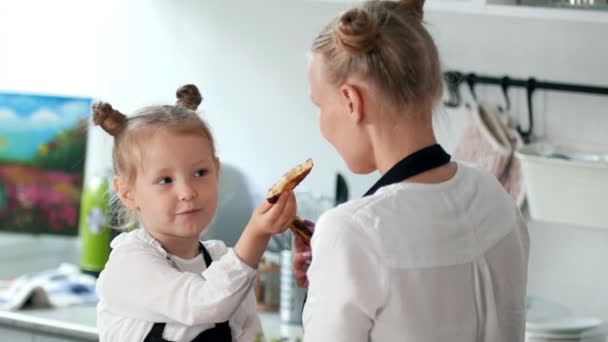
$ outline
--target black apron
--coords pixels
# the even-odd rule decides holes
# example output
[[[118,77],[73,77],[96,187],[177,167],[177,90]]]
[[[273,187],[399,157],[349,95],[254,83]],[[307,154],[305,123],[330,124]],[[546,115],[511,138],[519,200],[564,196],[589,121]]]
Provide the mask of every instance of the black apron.
[[[434,144],[410,154],[396,164],[373,185],[364,195],[364,197],[374,194],[379,189],[384,186],[395,184],[417,175],[444,165],[449,163],[451,157],[440,145]]]
[[[228,321],[220,323],[216,323],[215,327],[202,332],[193,339],[192,342],[232,342],[231,330]],[[166,324],[167,323],[154,323],[152,328],[144,340],[144,342],[172,342],[167,340],[162,337]],[[204,247],[202,243],[200,243],[199,248],[204,258],[207,268],[212,264],[212,260],[208,252]]]

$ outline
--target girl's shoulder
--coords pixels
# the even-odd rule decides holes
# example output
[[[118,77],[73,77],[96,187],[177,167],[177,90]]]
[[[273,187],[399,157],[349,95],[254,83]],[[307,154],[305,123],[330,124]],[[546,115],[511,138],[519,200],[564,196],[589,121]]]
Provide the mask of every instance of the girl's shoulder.
[[[203,240],[205,241],[201,241],[203,245],[207,250],[211,256],[214,260],[220,258],[227,253],[229,249],[223,241],[219,240]]]
[[[151,258],[156,259],[166,259],[167,255],[166,251],[162,248],[161,244],[141,228],[131,231],[121,233],[112,240],[110,245],[111,249],[110,260],[115,259],[122,259],[127,258],[132,260],[135,259],[147,259]]]

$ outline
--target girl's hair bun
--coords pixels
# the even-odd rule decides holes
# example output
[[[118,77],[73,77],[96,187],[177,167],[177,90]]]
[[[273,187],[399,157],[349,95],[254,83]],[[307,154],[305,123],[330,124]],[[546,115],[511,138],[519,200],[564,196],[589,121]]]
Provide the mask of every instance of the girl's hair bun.
[[[407,11],[414,17],[421,21],[423,20],[423,8],[425,0],[400,0],[399,2],[402,7],[403,8]]]
[[[102,128],[108,133],[113,136],[117,136],[123,130],[127,123],[127,118],[125,115],[114,109],[112,107],[109,103],[103,102],[97,102],[92,105],[93,117],[93,121],[95,125],[98,125]]]
[[[203,99],[201,94],[196,86],[192,84],[186,84],[177,89],[176,93],[177,101],[176,105],[180,107],[186,108],[191,110],[196,111],[198,107],[201,103]]]

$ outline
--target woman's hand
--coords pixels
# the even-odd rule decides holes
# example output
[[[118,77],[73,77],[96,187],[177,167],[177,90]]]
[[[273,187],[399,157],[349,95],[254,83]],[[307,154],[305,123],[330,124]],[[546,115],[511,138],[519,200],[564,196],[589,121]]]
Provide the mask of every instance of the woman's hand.
[[[304,288],[308,288],[308,279],[306,273],[311,262],[312,258],[312,253],[310,243],[304,240],[296,234],[294,234],[294,240],[293,244],[294,248],[294,256],[293,265],[297,286]],[[306,226],[309,231],[314,232],[314,223],[305,220],[304,222]]]

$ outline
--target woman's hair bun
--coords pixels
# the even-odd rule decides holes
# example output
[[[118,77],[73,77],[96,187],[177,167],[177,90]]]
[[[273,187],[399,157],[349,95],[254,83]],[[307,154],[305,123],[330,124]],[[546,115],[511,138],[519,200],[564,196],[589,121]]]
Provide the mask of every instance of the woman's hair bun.
[[[201,103],[203,99],[201,93],[195,85],[191,84],[186,84],[177,89],[176,93],[177,101],[176,105],[180,107],[186,108],[191,110],[196,111],[198,107]]]
[[[399,0],[400,5],[413,16],[419,20],[420,21],[422,21],[424,16],[423,12],[423,8],[425,1],[426,0]]]
[[[368,52],[376,47],[379,33],[376,19],[365,8],[355,7],[343,13],[339,18],[337,22],[337,26],[335,32],[337,41],[341,47],[353,54],[359,54]]]
[[[98,125],[108,133],[113,136],[117,136],[123,129],[126,125],[128,120],[126,116],[118,111],[112,108],[111,104],[104,102],[97,102],[92,105],[93,117],[93,121],[95,125]]]

